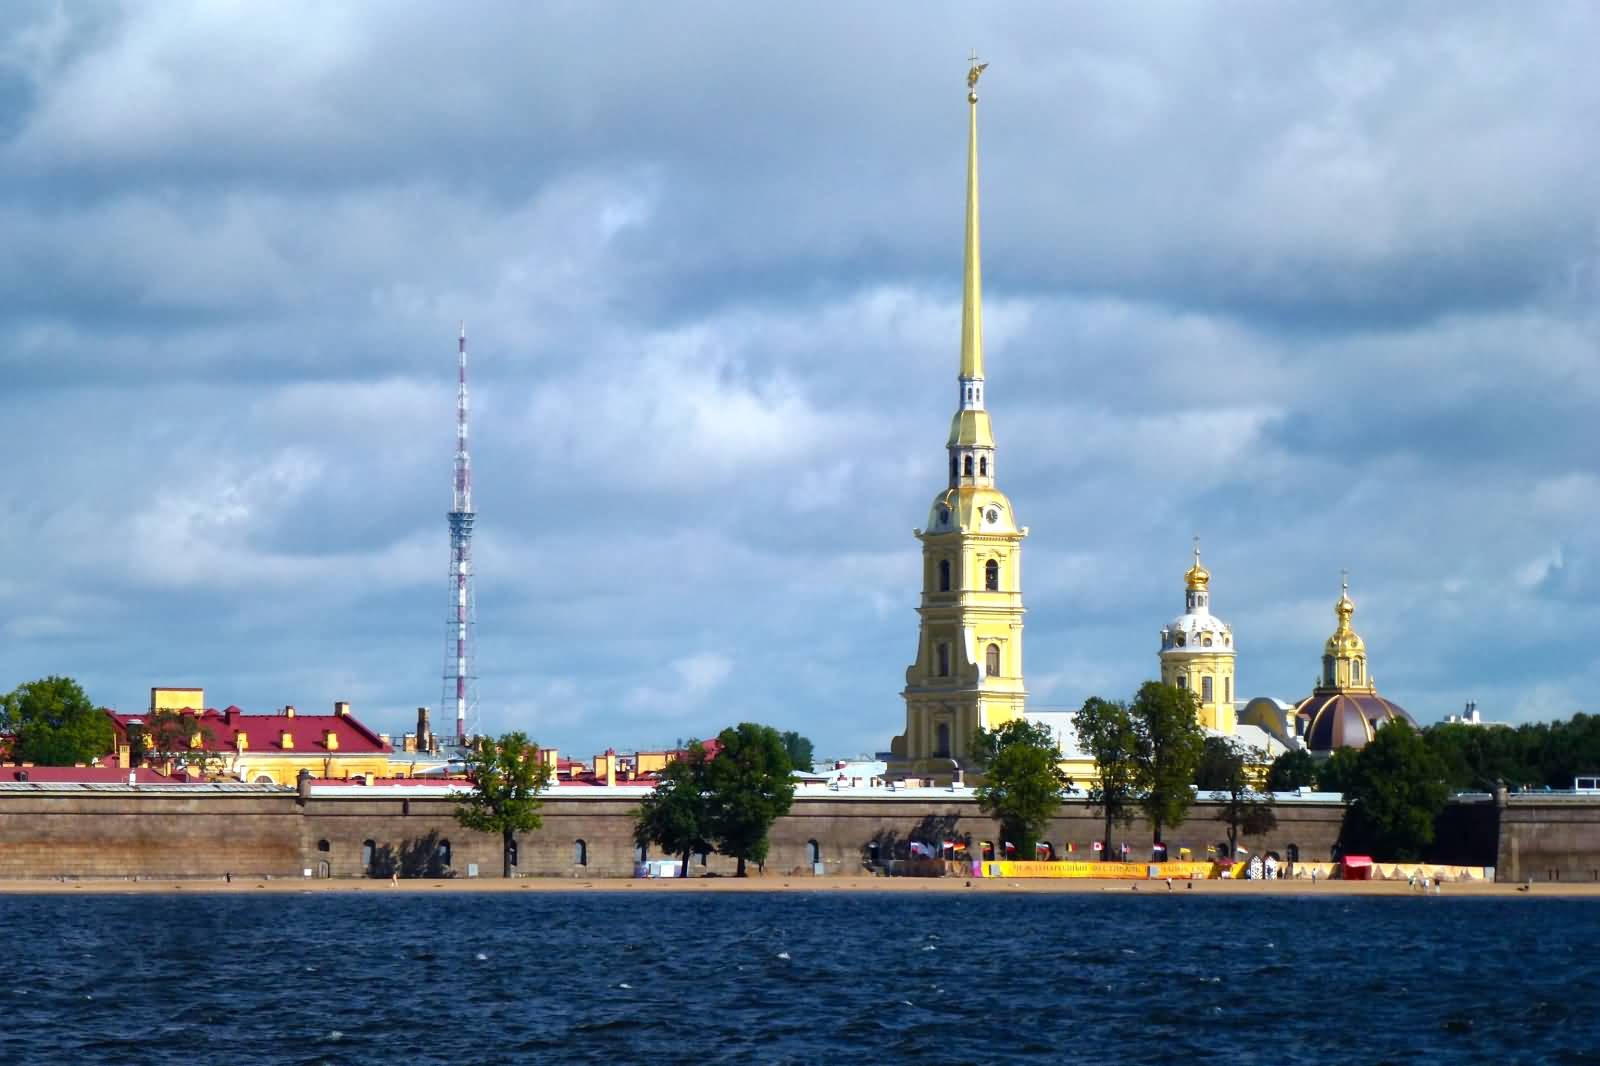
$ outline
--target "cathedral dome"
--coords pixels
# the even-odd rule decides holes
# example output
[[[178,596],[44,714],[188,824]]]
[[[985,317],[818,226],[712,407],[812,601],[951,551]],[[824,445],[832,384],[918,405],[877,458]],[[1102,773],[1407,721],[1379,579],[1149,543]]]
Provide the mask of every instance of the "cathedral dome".
[[[1417,721],[1402,708],[1378,695],[1368,664],[1365,643],[1350,625],[1355,609],[1346,578],[1334,608],[1337,621],[1335,632],[1325,642],[1321,673],[1312,695],[1297,703],[1293,717],[1298,736],[1312,752],[1330,752],[1339,748],[1360,748],[1370,741],[1381,726],[1398,719],[1417,729]]]
[[[1378,729],[1392,721],[1403,721],[1414,728],[1419,728],[1417,722],[1407,711],[1375,693],[1345,692],[1318,692],[1295,707],[1296,728],[1308,749],[1314,752],[1330,752],[1339,748],[1360,748],[1373,739]]]
[[[1205,651],[1233,651],[1231,627],[1209,612],[1209,587],[1210,573],[1201,562],[1197,541],[1193,564],[1185,573],[1185,612],[1161,629],[1162,651],[1200,652]]]

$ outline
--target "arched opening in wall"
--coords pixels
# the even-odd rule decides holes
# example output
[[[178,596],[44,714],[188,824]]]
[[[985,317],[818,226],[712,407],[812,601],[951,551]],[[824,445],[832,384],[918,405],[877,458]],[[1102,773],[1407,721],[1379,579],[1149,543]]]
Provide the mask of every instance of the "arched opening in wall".
[[[316,846],[318,851],[323,853],[327,853],[331,851],[331,847],[330,842],[326,839],[319,839]]]
[[[876,841],[870,841],[866,848],[868,864],[876,868],[880,861],[880,844]]]
[[[1362,683],[1363,663],[1361,659],[1354,659],[1351,665],[1351,678],[1352,682],[1358,684]]]
[[[1000,650],[997,644],[990,643],[986,651],[986,671],[989,676],[998,676],[1000,672]]]
[[[587,844],[585,840],[581,839],[576,839],[573,845],[573,864],[579,866],[588,866]]]
[[[973,457],[969,455],[964,458],[963,468],[964,476],[970,477],[973,476]]]
[[[946,592],[950,590],[951,584],[951,566],[949,560],[941,560],[938,565],[938,587],[939,591]]]
[[[266,784],[270,785],[275,783],[271,775],[261,774],[255,778],[255,783],[260,784]]]
[[[990,559],[985,566],[985,586],[987,591],[999,591],[1000,585],[999,575],[1000,571],[998,561]]]
[[[442,839],[437,846],[437,854],[440,865],[447,867],[451,866],[452,854],[451,842],[447,839]]]
[[[363,841],[361,853],[361,861],[363,873],[370,873],[373,860],[376,853],[377,846],[374,840],[368,839]]]
[[[985,477],[988,475],[988,465],[986,457],[980,457],[979,462],[979,475]]]
[[[813,866],[822,862],[819,842],[815,839],[807,840],[807,862]]]
[[[634,860],[636,864],[643,864],[648,861],[648,847],[644,844],[636,844],[634,851]]]
[[[1300,862],[1300,851],[1297,844],[1291,842],[1285,849],[1287,861],[1292,864]]]
[[[324,879],[331,878],[331,864],[326,860],[319,860],[317,871],[317,877]]]
[[[950,728],[948,723],[941,722],[936,726],[935,756],[950,757]]]

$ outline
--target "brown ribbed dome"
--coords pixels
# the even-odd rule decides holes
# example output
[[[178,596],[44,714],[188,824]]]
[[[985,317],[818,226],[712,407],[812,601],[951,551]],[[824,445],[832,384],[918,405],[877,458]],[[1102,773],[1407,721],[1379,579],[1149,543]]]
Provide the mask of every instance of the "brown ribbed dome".
[[[1319,692],[1298,703],[1295,714],[1301,737],[1312,752],[1329,752],[1339,748],[1361,748],[1374,737],[1377,728],[1390,721],[1399,720],[1419,729],[1414,718],[1401,707],[1375,694],[1361,693]]]

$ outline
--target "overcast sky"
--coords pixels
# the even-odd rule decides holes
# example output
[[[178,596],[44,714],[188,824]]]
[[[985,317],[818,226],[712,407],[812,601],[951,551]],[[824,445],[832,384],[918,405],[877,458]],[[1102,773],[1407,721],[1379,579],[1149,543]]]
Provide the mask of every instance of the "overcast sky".
[[[1428,723],[1476,698],[1486,718],[1522,721],[1600,710],[1597,436],[1600,395],[1599,7],[1571,4],[938,5],[162,3],[8,3],[0,17],[0,687],[50,673],[76,675],[99,703],[137,709],[153,684],[203,685],[213,706],[321,708],[344,698],[378,728],[399,731],[441,698],[457,319],[468,321],[474,388],[480,688],[486,729],[520,728],[573,754],[658,745],[750,718],[805,732],[825,755],[883,750],[905,720],[899,692],[915,645],[919,527],[944,479],[944,439],[956,400],[968,48],[990,61],[981,107],[988,382],[1002,481],[1025,525],[1026,674],[1035,707],[1074,708],[1088,695],[1125,696],[1157,672],[1158,628],[1180,610],[1191,535],[1201,535],[1217,613],[1235,627],[1239,696],[1309,694],[1345,567],[1379,690]]]

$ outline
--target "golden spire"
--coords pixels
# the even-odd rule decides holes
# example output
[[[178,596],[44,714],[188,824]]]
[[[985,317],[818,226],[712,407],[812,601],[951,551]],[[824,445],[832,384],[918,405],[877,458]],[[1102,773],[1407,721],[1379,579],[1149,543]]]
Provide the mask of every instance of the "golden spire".
[[[1192,591],[1199,591],[1207,589],[1210,576],[1209,571],[1205,569],[1201,562],[1200,556],[1199,539],[1197,535],[1194,539],[1194,565],[1185,573],[1186,587]]]
[[[966,198],[965,266],[960,375],[961,379],[980,379],[984,377],[982,342],[981,292],[977,128],[977,81],[988,65],[979,63],[974,50],[969,59],[969,69],[967,77],[969,108],[969,147]]]

